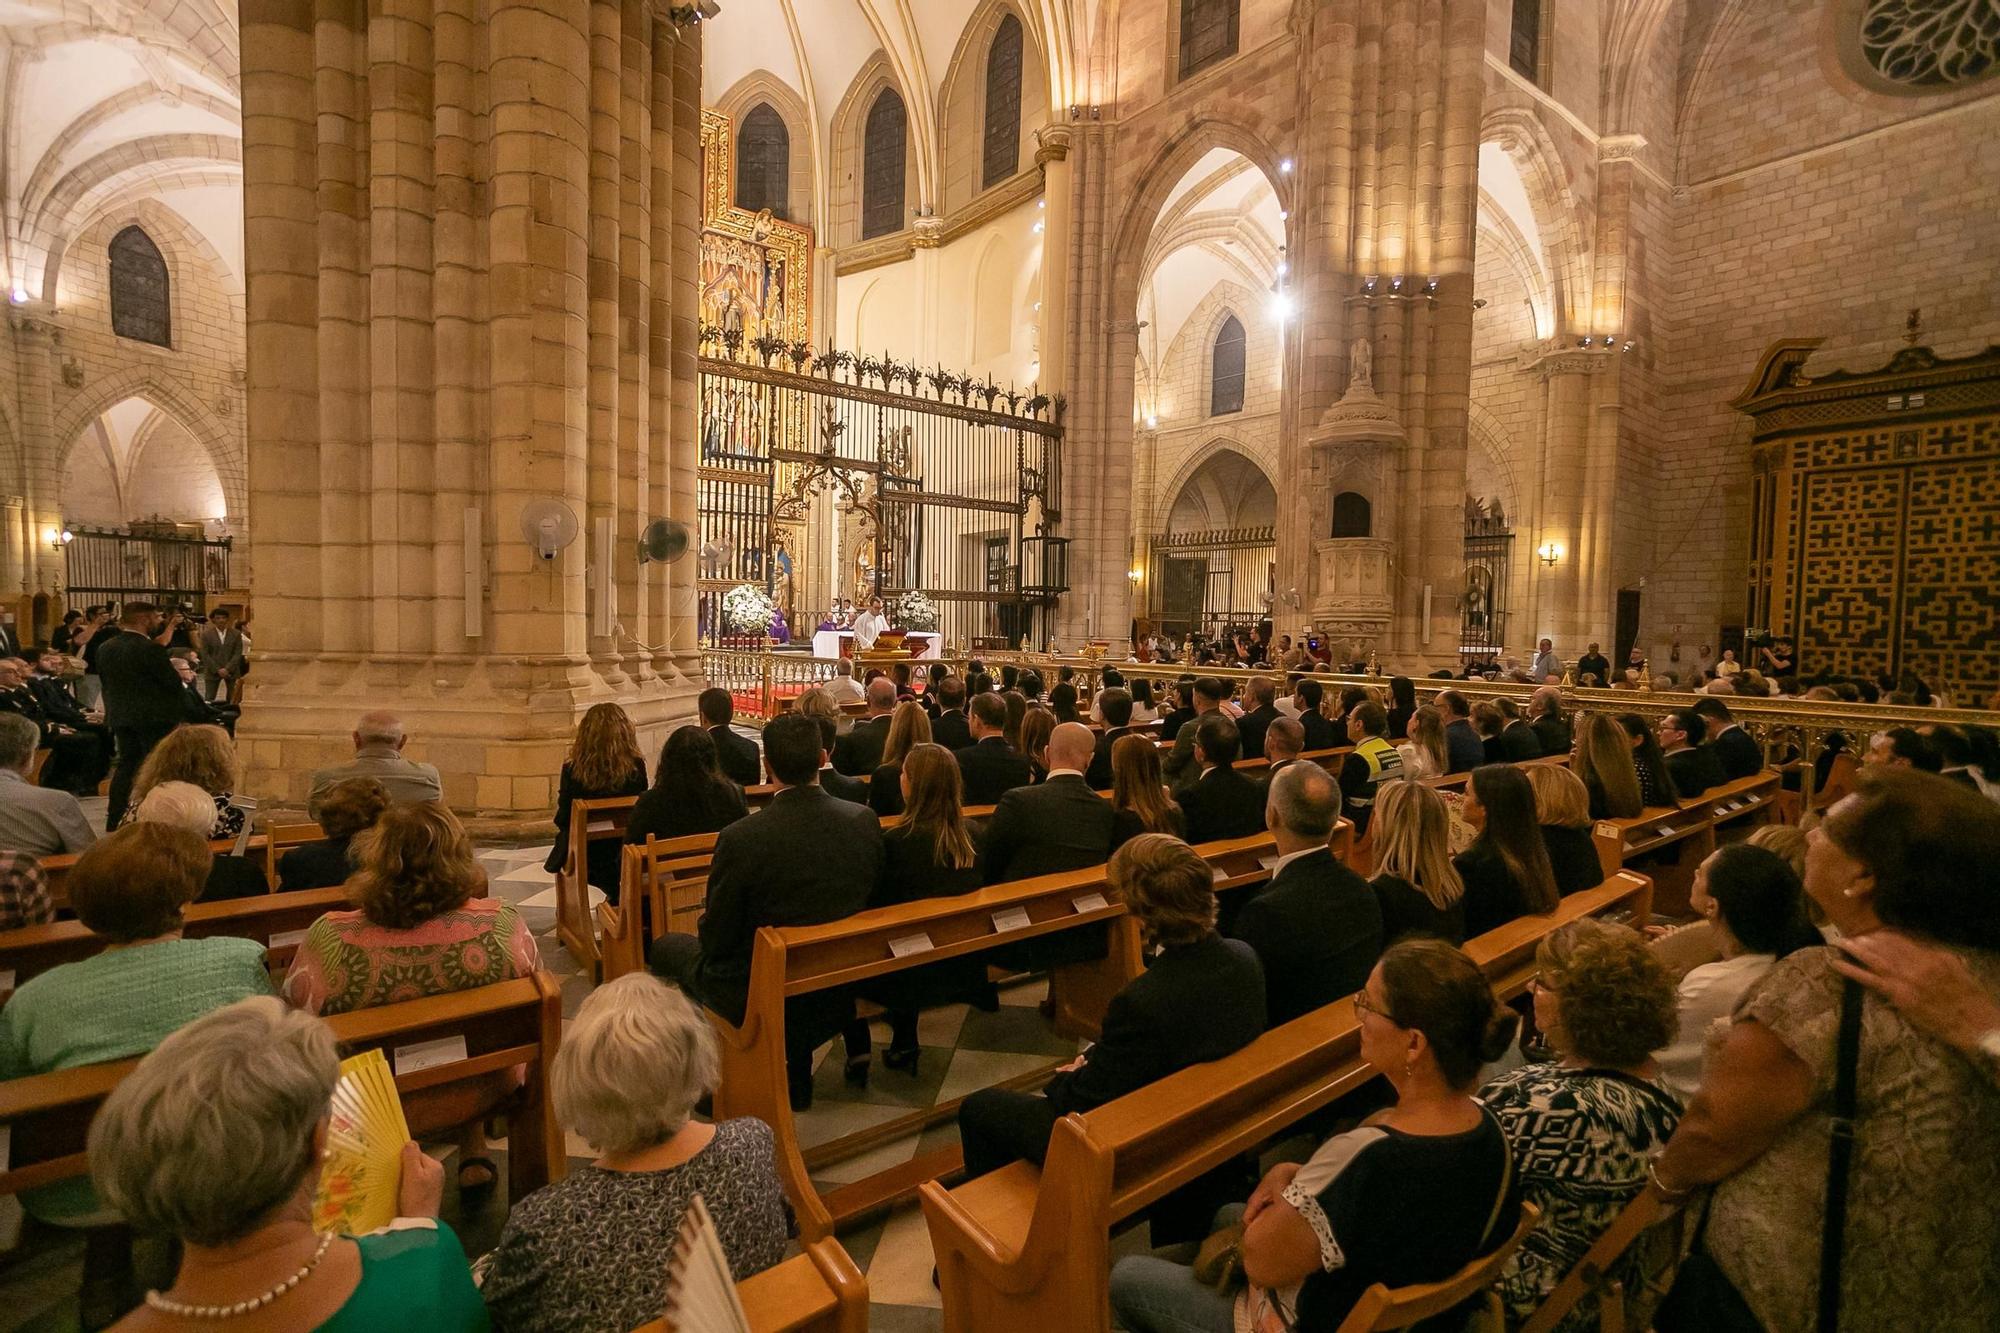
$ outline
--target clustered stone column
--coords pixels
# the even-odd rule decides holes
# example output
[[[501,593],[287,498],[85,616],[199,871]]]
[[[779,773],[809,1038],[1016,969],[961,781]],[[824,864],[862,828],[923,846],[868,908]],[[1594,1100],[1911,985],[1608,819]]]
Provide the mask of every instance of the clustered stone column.
[[[299,800],[312,769],[344,757],[354,716],[372,707],[398,711],[412,736],[406,753],[439,765],[451,806],[490,813],[545,811],[578,716],[596,701],[624,703],[650,754],[699,686],[691,564],[640,564],[635,538],[655,517],[695,524],[695,332],[699,229],[699,27],[678,27],[648,0],[245,0],[242,7],[251,529],[259,553],[252,592],[257,659],[241,730],[253,792]],[[582,525],[578,539],[546,561],[521,536],[522,507],[543,498],[566,501]],[[613,581],[617,633],[591,623],[588,593],[600,578]],[[592,537],[605,520],[613,533],[608,569]]]
[[[7,322],[13,336],[18,417],[14,424],[23,463],[21,495],[0,497],[0,563],[7,574],[0,595],[19,600],[16,629],[25,645],[33,633],[27,617],[33,593],[61,582],[64,558],[43,538],[45,528],[62,526],[63,518],[59,501],[60,478],[48,464],[53,451],[28,449],[26,444],[50,439],[54,428],[52,389],[56,351],[62,332],[47,318],[10,309]]]
[[[1291,399],[1297,425],[1282,442],[1282,476],[1308,478],[1281,506],[1277,557],[1280,570],[1308,569],[1318,540],[1330,536],[1332,477],[1354,440],[1336,411],[1357,340],[1372,348],[1372,386],[1404,436],[1384,453],[1372,487],[1373,537],[1388,540],[1389,634],[1379,647],[1402,663],[1451,660],[1456,650],[1471,357],[1472,279],[1486,7],[1483,0],[1445,0],[1426,11],[1392,0],[1358,0],[1352,4],[1310,6],[1303,33],[1298,199],[1292,249],[1301,313]],[[1300,611],[1329,604],[1321,584],[1330,565],[1317,568]]]

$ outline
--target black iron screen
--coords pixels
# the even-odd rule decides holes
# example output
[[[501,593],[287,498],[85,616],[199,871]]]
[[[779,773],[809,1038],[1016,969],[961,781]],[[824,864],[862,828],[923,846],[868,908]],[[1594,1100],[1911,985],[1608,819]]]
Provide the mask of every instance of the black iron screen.
[[[1464,535],[1465,569],[1461,591],[1461,628],[1460,655],[1468,659],[1484,659],[1499,654],[1505,646],[1508,578],[1514,537],[1502,517],[1468,513]]]
[[[72,605],[141,600],[163,605],[190,605],[203,612],[212,598],[230,589],[231,538],[211,539],[195,534],[73,527],[74,539],[64,547],[66,601]]]

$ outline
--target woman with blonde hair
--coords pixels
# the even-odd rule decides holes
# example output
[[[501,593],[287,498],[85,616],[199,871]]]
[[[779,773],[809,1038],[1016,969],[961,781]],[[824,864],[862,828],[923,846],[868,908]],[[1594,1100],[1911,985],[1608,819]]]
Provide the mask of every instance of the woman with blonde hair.
[[[1121,737],[1111,745],[1114,820],[1111,850],[1115,851],[1126,842],[1142,833],[1161,833],[1182,836],[1186,827],[1183,813],[1166,788],[1158,746],[1149,736],[1135,734]]]
[[[574,802],[641,795],[648,787],[647,765],[640,751],[632,722],[622,706],[607,702],[592,706],[579,723],[572,747],[561,769],[555,813],[556,837],[543,869],[553,872],[563,867],[568,859]],[[589,843],[587,877],[589,884],[602,890],[615,891],[619,881],[621,844],[617,839],[600,838]]]
[[[1408,740],[1396,748],[1402,757],[1405,773],[1416,778],[1445,776],[1451,769],[1442,715],[1432,704],[1416,707],[1410,717],[1407,730]]]
[[[1370,836],[1374,854],[1375,876],[1371,883],[1382,909],[1385,946],[1404,936],[1433,936],[1454,944],[1462,943],[1465,933],[1462,877],[1453,863],[1449,810],[1438,792],[1414,781],[1394,780],[1378,789]]]
[[[932,742],[931,718],[919,701],[906,700],[897,704],[892,713],[880,764],[875,770],[869,784],[869,803],[878,815],[892,816],[903,813],[901,769],[907,755],[914,747]]]
[[[130,802],[117,821],[121,825],[134,821],[139,804],[158,785],[165,782],[187,782],[201,788],[213,798],[216,814],[208,835],[211,840],[235,838],[244,828],[244,812],[230,804],[240,776],[240,766],[233,742],[220,726],[185,724],[172,731],[149,753],[132,787]]]
[[[1584,714],[1579,720],[1571,769],[1584,783],[1588,796],[1588,809],[1591,820],[1635,817],[1645,808],[1629,739],[1610,713],[1594,712]]]
[[[1605,877],[1591,832],[1588,793],[1582,781],[1565,767],[1552,764],[1528,764],[1522,766],[1533,792],[1536,815],[1559,895],[1565,897],[1600,884]]]

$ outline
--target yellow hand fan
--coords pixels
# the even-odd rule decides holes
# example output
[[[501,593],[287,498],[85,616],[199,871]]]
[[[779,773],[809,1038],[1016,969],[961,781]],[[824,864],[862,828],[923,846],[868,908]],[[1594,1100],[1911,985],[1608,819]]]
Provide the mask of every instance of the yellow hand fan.
[[[331,1104],[327,1144],[328,1153],[313,1206],[313,1225],[319,1231],[357,1235],[380,1228],[396,1218],[404,1146],[410,1137],[389,1063],[379,1048],[343,1060]]]

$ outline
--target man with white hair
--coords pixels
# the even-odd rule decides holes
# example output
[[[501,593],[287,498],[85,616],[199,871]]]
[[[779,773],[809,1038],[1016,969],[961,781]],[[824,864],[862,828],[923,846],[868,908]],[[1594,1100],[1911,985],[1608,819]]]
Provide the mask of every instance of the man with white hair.
[[[372,778],[382,783],[394,805],[441,801],[442,789],[438,770],[432,765],[409,760],[401,754],[407,739],[402,721],[392,713],[371,710],[358,720],[351,737],[356,755],[352,762],[314,772],[308,802],[309,813],[316,819],[320,802],[336,784],[354,778]]]
[[[851,659],[842,658],[836,665],[834,678],[819,687],[837,704],[843,704],[862,701],[865,692],[854,678],[854,665]]]
[[[40,743],[41,731],[34,721],[18,714],[0,713],[0,847],[40,857],[86,850],[96,839],[75,795],[58,789],[33,786],[25,778]]]

